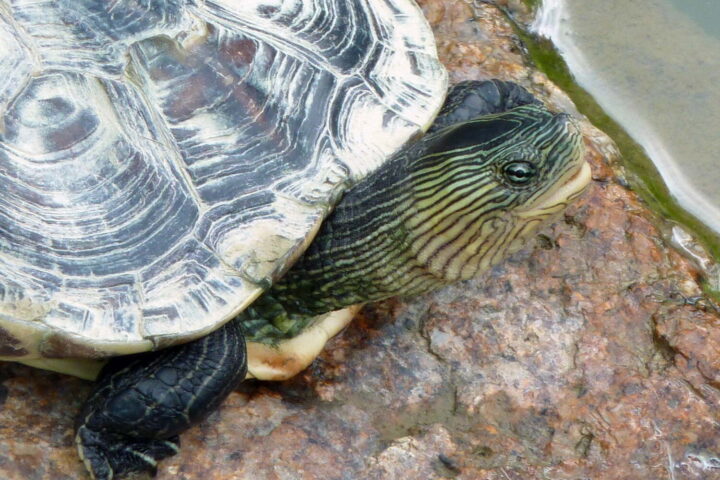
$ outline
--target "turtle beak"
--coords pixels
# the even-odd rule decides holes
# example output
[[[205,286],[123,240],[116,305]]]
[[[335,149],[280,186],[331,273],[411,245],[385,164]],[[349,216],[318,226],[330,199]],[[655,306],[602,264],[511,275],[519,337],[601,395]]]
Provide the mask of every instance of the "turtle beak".
[[[584,192],[591,180],[591,170],[589,164],[583,159],[585,151],[579,124],[572,116],[560,112],[553,117],[552,122],[564,130],[570,144],[571,151],[567,153],[566,163],[563,174],[555,182],[552,188],[538,198],[526,209],[522,209],[515,212],[517,216],[527,219],[537,217],[542,218],[563,210],[568,204]]]

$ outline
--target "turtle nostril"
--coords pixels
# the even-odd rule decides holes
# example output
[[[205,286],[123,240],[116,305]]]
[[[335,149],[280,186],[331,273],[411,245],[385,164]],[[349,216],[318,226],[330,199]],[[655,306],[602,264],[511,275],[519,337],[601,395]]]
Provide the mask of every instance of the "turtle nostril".
[[[566,123],[570,121],[572,121],[572,117],[569,114],[562,112],[560,113],[555,114],[554,119],[557,122],[563,124],[561,123]]]
[[[563,112],[557,114],[553,117],[553,121],[558,125],[563,127],[569,134],[578,135],[580,134],[580,128],[576,120],[569,114]]]

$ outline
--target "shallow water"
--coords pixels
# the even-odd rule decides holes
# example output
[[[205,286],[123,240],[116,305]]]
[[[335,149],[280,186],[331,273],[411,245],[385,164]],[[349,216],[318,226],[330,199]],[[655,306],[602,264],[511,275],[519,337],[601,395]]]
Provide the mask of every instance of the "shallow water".
[[[716,232],[720,232],[720,1],[715,0],[575,0],[545,0],[533,28],[542,35],[551,38],[561,52],[580,85],[590,92],[605,110],[621,124],[645,149],[660,172],[673,195],[683,207],[703,221]]]

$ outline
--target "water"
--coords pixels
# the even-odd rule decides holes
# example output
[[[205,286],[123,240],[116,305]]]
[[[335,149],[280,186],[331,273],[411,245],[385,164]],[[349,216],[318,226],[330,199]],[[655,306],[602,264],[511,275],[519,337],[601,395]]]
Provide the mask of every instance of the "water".
[[[704,30],[706,34],[714,37],[720,41],[720,2],[717,0],[669,0],[669,3],[679,11],[683,13]]]
[[[720,0],[545,0],[533,28],[540,34],[551,38],[562,54],[580,85],[590,92],[606,111],[620,123],[645,149],[657,167],[672,194],[685,209],[699,218],[715,231],[720,233]]]

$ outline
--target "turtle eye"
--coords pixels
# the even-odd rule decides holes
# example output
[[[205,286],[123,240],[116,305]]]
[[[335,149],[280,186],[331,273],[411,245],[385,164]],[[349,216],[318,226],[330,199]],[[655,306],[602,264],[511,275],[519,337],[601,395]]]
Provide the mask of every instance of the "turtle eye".
[[[533,163],[526,161],[515,161],[508,163],[502,168],[502,172],[505,178],[510,184],[519,186],[526,185],[532,181],[537,176],[537,168]]]

